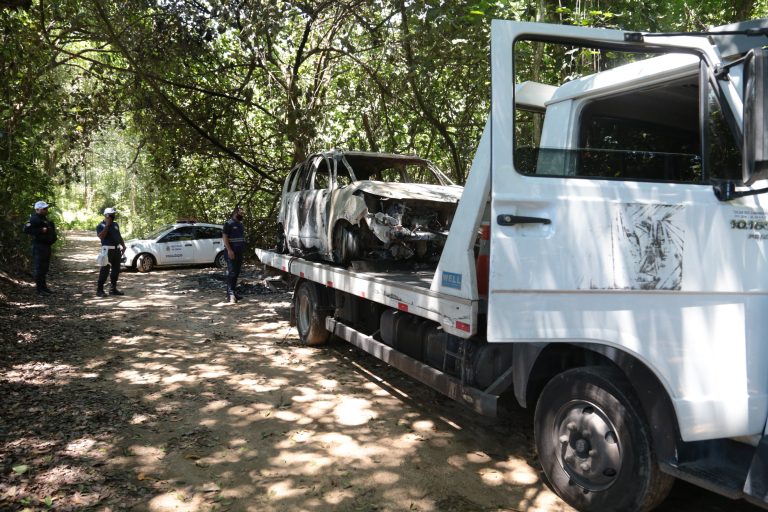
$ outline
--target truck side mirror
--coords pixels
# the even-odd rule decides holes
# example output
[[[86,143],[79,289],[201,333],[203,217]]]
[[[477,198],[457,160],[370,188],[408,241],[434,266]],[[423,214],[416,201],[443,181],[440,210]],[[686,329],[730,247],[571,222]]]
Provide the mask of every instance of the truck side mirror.
[[[745,59],[744,70],[745,81],[743,107],[743,144],[742,148],[743,180],[745,185],[750,185],[756,181],[768,178],[768,132],[766,132],[766,120],[768,116],[768,60],[768,51],[760,47],[750,50]]]

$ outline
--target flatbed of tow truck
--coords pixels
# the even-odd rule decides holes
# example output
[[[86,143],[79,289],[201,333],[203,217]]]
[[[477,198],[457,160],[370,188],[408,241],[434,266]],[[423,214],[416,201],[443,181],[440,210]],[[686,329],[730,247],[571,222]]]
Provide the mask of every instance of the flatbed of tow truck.
[[[431,291],[430,286],[435,275],[434,271],[392,270],[386,272],[349,270],[323,262],[314,262],[298,257],[257,248],[255,253],[263,264],[293,275],[319,283],[329,288],[339,290],[402,311],[437,322],[447,332],[466,339],[477,332],[477,319],[481,306],[480,301],[471,300]]]

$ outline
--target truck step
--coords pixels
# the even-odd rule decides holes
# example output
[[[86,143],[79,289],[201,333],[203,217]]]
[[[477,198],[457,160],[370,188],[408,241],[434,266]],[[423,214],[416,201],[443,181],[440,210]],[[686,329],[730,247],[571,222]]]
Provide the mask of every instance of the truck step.
[[[742,467],[730,464],[724,464],[722,460],[704,460],[677,464],[662,464],[661,467],[663,471],[675,477],[732,499],[744,498],[743,489],[748,472]]]

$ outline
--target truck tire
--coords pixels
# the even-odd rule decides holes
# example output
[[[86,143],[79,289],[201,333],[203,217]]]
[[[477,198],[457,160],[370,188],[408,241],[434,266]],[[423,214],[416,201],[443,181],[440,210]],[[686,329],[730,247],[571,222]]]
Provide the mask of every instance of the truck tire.
[[[665,499],[675,478],[661,472],[654,453],[648,427],[643,419],[631,388],[620,371],[607,367],[585,367],[566,371],[553,378],[544,388],[537,402],[534,419],[534,430],[539,459],[548,480],[556,493],[570,505],[581,511],[620,511],[625,512],[650,510]]]
[[[318,290],[318,285],[309,281],[303,281],[299,285],[296,291],[294,300],[296,316],[296,323],[299,336],[301,341],[308,346],[320,345],[326,343],[330,336],[330,332],[325,327],[325,314],[323,314],[323,305],[319,303],[320,290]]]

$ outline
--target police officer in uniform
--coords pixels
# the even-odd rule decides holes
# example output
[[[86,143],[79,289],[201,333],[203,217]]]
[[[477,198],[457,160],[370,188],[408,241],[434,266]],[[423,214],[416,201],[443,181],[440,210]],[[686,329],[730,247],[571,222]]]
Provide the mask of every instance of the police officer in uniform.
[[[35,213],[31,214],[30,218],[24,227],[24,232],[32,236],[32,249],[33,271],[36,287],[36,291],[38,295],[44,295],[54,293],[48,287],[46,283],[47,274],[49,270],[52,249],[51,246],[57,241],[57,235],[54,222],[48,219],[48,213],[49,205],[44,201],[37,201],[34,205]]]
[[[117,212],[114,208],[106,208],[104,211],[104,220],[97,226],[96,231],[98,237],[101,241],[102,248],[107,246],[108,252],[108,264],[100,268],[99,276],[97,286],[97,296],[102,297],[106,296],[104,288],[108,275],[111,281],[110,295],[123,295],[125,294],[117,289],[117,283],[120,270],[122,254],[125,252],[126,247],[115,219]],[[121,247],[120,251],[117,247]]]
[[[226,249],[225,258],[227,265],[227,301],[231,303],[236,303],[241,297],[235,293],[235,289],[241,268],[246,245],[245,240],[244,226],[242,222],[244,215],[244,209],[237,205],[234,209],[230,218],[223,224],[223,241]]]

